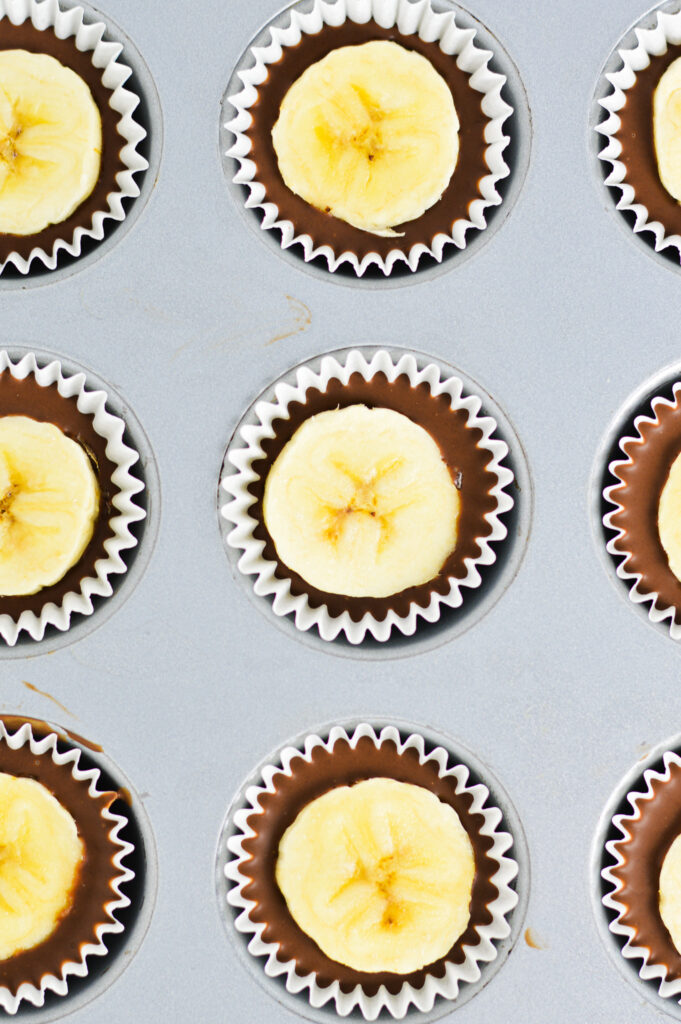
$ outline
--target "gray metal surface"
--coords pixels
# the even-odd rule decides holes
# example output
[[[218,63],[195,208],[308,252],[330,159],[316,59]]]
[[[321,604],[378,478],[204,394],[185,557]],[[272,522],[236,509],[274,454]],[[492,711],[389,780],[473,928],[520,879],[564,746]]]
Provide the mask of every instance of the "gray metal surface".
[[[214,866],[218,833],[234,792],[267,752],[319,721],[376,715],[424,722],[449,734],[488,765],[508,792],[524,824],[534,874],[526,923],[539,950],[522,939],[496,977],[455,1015],[460,1024],[644,1024],[663,1019],[614,969],[599,939],[590,904],[589,849],[601,811],[617,781],[653,744],[680,727],[680,650],[617,598],[594,549],[589,520],[589,481],[594,455],[608,424],[628,395],[661,367],[679,360],[677,275],[630,243],[616,222],[593,167],[588,115],[599,71],[619,36],[642,12],[641,0],[528,0],[521,6],[497,0],[476,0],[473,11],[503,43],[520,70],[532,109],[534,136],[528,179],[510,215],[488,246],[444,275],[394,290],[339,287],[286,263],[246,229],[225,183],[217,143],[221,96],[248,39],[274,14],[274,0],[150,4],[107,0],[107,11],[137,45],[156,82],[164,115],[164,154],[157,186],[134,228],[94,264],[53,285],[2,291],[0,342],[47,348],[90,367],[112,385],[138,416],[156,455],[162,490],[161,528],[154,556],[131,596],[103,626],[60,651],[36,647],[25,658],[0,661],[0,710],[52,718],[101,744],[138,790],[154,829],[159,863],[159,892],[148,935],[126,971],[103,995],[68,1018],[79,1024],[221,1022],[295,1024],[298,1016],[278,1004],[248,975],[224,934],[215,899]],[[299,644],[272,626],[233,581],[214,511],[217,480],[226,443],[246,407],[269,382],[303,359],[356,342],[413,347],[450,362],[489,388],[519,432],[532,470],[536,503],[530,546],[517,578],[485,618],[447,645],[402,660],[348,661]],[[54,696],[69,712],[24,687],[25,681]]]

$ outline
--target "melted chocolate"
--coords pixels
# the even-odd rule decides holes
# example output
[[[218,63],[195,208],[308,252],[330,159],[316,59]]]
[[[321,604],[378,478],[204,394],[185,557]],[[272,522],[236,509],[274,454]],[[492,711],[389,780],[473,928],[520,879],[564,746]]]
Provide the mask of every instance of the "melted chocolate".
[[[659,177],[653,135],[653,95],[661,77],[669,65],[681,55],[681,46],[670,45],[668,51],[660,56],[653,56],[648,67],[637,72],[635,84],[625,92],[625,104],[618,114],[622,123],[616,135],[622,146],[622,152],[619,158],[626,167],[626,180],[634,189],[637,200],[644,204],[649,212],[649,221],[660,221],[668,233],[681,233],[681,205],[666,191]]]
[[[391,383],[383,373],[378,373],[368,382],[358,373],[353,373],[347,385],[337,380],[330,381],[324,393],[312,388],[307,390],[304,403],[294,402],[287,407],[291,418],[274,420],[275,437],[262,442],[265,458],[254,461],[253,468],[260,477],[249,486],[249,491],[257,500],[249,513],[259,522],[253,534],[265,544],[264,557],[278,563],[275,575],[281,579],[290,579],[292,595],[306,594],[312,607],[327,606],[331,615],[336,616],[347,610],[354,621],[359,621],[367,611],[378,620],[384,619],[390,609],[406,616],[413,601],[421,607],[427,607],[434,591],[444,596],[450,589],[449,577],[460,579],[467,574],[465,559],[479,557],[481,539],[490,535],[492,528],[484,517],[496,508],[497,502],[490,492],[497,482],[497,476],[487,468],[492,460],[491,452],[478,446],[483,432],[467,425],[468,415],[465,410],[452,410],[448,395],[433,396],[426,382],[413,388],[404,374]],[[386,598],[351,597],[323,592],[313,587],[278,558],[273,541],[264,523],[262,504],[267,473],[280,452],[304,420],[320,412],[360,403],[372,407],[376,406],[390,408],[405,415],[428,431],[436,442],[460,492],[461,503],[456,547],[433,580]]]
[[[674,607],[674,620],[681,624],[681,584],[671,571],[666,554],[660,540],[657,525],[659,499],[673,462],[681,450],[681,407],[659,404],[655,410],[659,424],[639,423],[638,428],[643,440],[634,440],[623,446],[632,463],[617,469],[617,476],[622,482],[613,492],[613,497],[623,507],[611,516],[612,526],[625,532],[615,543],[615,547],[623,554],[631,552],[625,563],[627,570],[641,575],[640,591],[645,592],[659,592],[659,607]]]
[[[31,595],[21,596],[0,596],[0,614],[8,614],[16,620],[24,610],[33,610],[37,615],[48,600],[60,605],[67,592],[79,591],[82,578],[95,575],[94,565],[98,559],[107,557],[105,542],[114,535],[110,523],[111,517],[117,513],[111,502],[119,490],[111,479],[116,467],[106,456],[107,441],[94,430],[93,416],[80,412],[75,398],[65,398],[59,392],[56,385],[40,386],[32,374],[19,381],[7,370],[0,372],[0,416],[25,415],[37,420],[54,424],[86,450],[97,477],[100,493],[99,511],[91,540],[78,562],[67,571],[60,581]]]
[[[121,873],[112,861],[121,848],[108,837],[113,825],[101,816],[118,798],[118,792],[107,792],[93,798],[88,792],[89,782],[74,780],[70,765],[57,766],[49,755],[35,756],[27,744],[16,751],[0,738],[0,772],[33,779],[45,786],[74,818],[85,850],[70,904],[50,936],[38,945],[0,962],[0,983],[15,993],[24,981],[39,987],[42,976],[46,973],[61,974],[62,965],[69,960],[80,961],[82,946],[87,943],[98,944],[97,927],[111,920],[103,907],[117,897],[112,883]],[[0,716],[8,732],[12,734],[28,721],[37,740],[56,731],[46,723],[34,719]],[[73,745],[61,738],[60,750],[73,749]]]
[[[267,201],[277,204],[280,218],[290,220],[299,232],[303,231],[311,236],[316,245],[328,244],[338,253],[350,250],[361,259],[369,253],[377,253],[384,257],[392,250],[399,249],[406,252],[418,242],[430,247],[434,236],[441,232],[450,234],[455,220],[467,217],[471,203],[481,197],[480,182],[489,172],[485,157],[486,143],[484,133],[489,120],[481,109],[482,94],[471,88],[469,75],[457,66],[456,58],[443,52],[437,43],[423,41],[416,34],[403,35],[396,28],[384,29],[374,21],[361,25],[348,21],[340,27],[325,26],[317,35],[303,35],[298,45],[285,48],[279,61],[268,66],[266,82],[259,88],[257,101],[248,109],[254,121],[246,133],[252,143],[249,156],[256,164],[258,180],[265,186]],[[450,182],[439,201],[421,216],[402,225],[394,225],[395,230],[405,234],[400,238],[383,238],[363,231],[313,207],[288,189],[280,173],[271,135],[283,98],[290,87],[305,69],[338,47],[364,43],[373,39],[391,40],[426,57],[445,80],[451,90],[460,123],[458,160]]]
[[[243,889],[244,897],[256,903],[249,915],[254,922],[265,924],[263,941],[279,943],[278,958],[282,963],[294,958],[298,975],[316,972],[318,985],[325,987],[337,979],[345,993],[359,983],[368,995],[374,995],[382,984],[394,995],[406,980],[416,987],[422,986],[427,975],[443,978],[448,962],[459,964],[465,960],[464,946],[475,946],[480,942],[476,929],[489,924],[493,918],[488,906],[500,895],[493,879],[499,865],[489,855],[494,840],[480,833],[485,821],[481,813],[471,812],[472,796],[456,793],[457,781],[451,777],[439,778],[437,762],[420,763],[418,753],[411,748],[400,754],[392,741],[383,742],[378,749],[371,738],[363,737],[353,750],[347,741],[339,740],[331,752],[316,746],[310,764],[301,757],[293,762],[291,777],[281,773],[274,776],[275,793],[261,796],[262,813],[252,813],[248,820],[256,834],[242,843],[251,859],[242,865],[241,872],[251,880]],[[279,844],[284,832],[308,803],[332,789],[376,777],[384,777],[425,787],[455,810],[472,843],[476,870],[473,885],[468,926],[446,956],[420,970],[404,975],[387,972],[360,972],[331,960],[296,924],[276,883],[275,872]]]
[[[621,920],[623,924],[634,930],[633,944],[650,950],[650,964],[663,964],[668,972],[667,981],[681,980],[681,956],[674,946],[659,911],[659,881],[663,861],[673,841],[681,831],[681,767],[671,764],[669,782],[651,781],[652,798],[638,801],[639,815],[636,820],[627,820],[626,827],[632,836],[630,840],[619,839],[616,844],[625,861],[620,867],[611,867],[611,873],[621,881],[623,888],[616,898],[626,908]]]
[[[126,141],[116,128],[121,115],[110,106],[112,91],[102,84],[102,71],[92,65],[92,52],[77,50],[74,37],[59,39],[52,28],[41,30],[34,27],[30,19],[19,25],[14,25],[5,17],[0,20],[0,49],[23,49],[31,52],[48,54],[78,74],[87,84],[100,113],[102,124],[102,151],[99,177],[93,191],[68,218],[58,224],[50,225],[38,233],[24,236],[0,233],[0,261],[4,261],[10,253],[15,252],[26,258],[34,247],[39,246],[49,253],[57,239],[70,240],[77,226],[90,227],[94,213],[108,208],[107,197],[110,192],[117,191],[116,175],[126,168],[119,154]]]

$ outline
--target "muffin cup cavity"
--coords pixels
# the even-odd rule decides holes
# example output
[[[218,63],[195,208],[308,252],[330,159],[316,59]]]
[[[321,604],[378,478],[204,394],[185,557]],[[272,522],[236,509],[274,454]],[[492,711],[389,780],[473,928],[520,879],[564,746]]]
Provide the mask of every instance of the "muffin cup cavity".
[[[651,28],[638,25],[635,29],[635,46],[616,48],[621,64],[618,70],[605,73],[601,91],[606,93],[596,100],[605,113],[605,118],[594,127],[606,143],[597,155],[603,164],[604,184],[617,193],[616,207],[627,219],[635,234],[642,234],[658,254],[668,249],[676,260],[681,260],[681,209],[659,180],[652,136],[653,115],[652,107],[643,109],[640,116],[647,121],[636,130],[636,146],[641,149],[647,183],[643,188],[632,179],[642,177],[636,172],[632,174],[630,156],[620,138],[625,117],[627,137],[634,132],[634,125],[629,125],[628,111],[622,112],[628,102],[633,103],[631,91],[648,67],[659,65],[660,72],[655,81],[655,85],[670,60],[663,60],[671,47],[681,47],[681,12],[653,11]],[[674,226],[666,222],[670,218],[676,222]],[[651,20],[647,15],[643,23],[648,24]]]
[[[670,569],[657,532],[657,506],[661,490],[674,457],[681,451],[681,381],[671,387],[670,398],[658,393],[649,402],[646,413],[635,416],[629,434],[620,437],[618,447],[623,457],[612,460],[608,465],[608,485],[602,491],[603,507],[609,510],[602,516],[602,524],[606,532],[606,550],[615,562],[616,574],[626,585],[630,600],[635,604],[648,606],[648,620],[656,624],[667,624],[669,634],[673,640],[681,640],[681,585]]]
[[[146,514],[135,499],[144,489],[144,485],[131,471],[139,459],[139,454],[124,442],[125,422],[108,411],[106,392],[88,388],[86,375],[81,373],[65,376],[57,359],[41,366],[31,352],[15,362],[6,351],[0,351],[0,373],[7,372],[19,382],[31,378],[41,388],[52,388],[68,403],[73,403],[80,414],[90,419],[94,434],[105,441],[105,457],[111,465],[111,515],[108,521],[108,534],[102,543],[102,550],[91,566],[87,565],[88,548],[82,557],[84,574],[77,585],[55,600],[54,593],[59,584],[45,588],[30,600],[36,608],[26,608],[17,612],[0,611],[0,638],[10,646],[15,645],[20,635],[25,632],[35,641],[42,640],[49,626],[62,631],[68,630],[73,615],[89,616],[94,612],[96,598],[109,597],[114,592],[110,576],[127,572],[127,566],[122,553],[136,546],[137,540],[132,527],[144,519]],[[30,416],[32,410],[28,407],[21,411]]]
[[[0,39],[4,18],[14,27],[30,22],[37,31],[52,33],[60,40],[72,39],[75,50],[89,55],[103,86],[110,95],[108,103],[117,116],[116,126],[120,147],[118,159],[120,165],[111,184],[111,188],[91,215],[79,214],[78,208],[66,221],[63,235],[59,233],[60,224],[44,230],[50,235],[48,242],[41,242],[41,235],[17,237],[17,252],[5,246],[0,258],[0,274],[9,267],[26,276],[39,263],[43,269],[56,270],[61,253],[74,257],[80,256],[87,241],[98,242],[103,241],[109,224],[123,221],[126,216],[126,204],[140,195],[140,188],[134,176],[146,170],[150,164],[138,149],[148,133],[135,119],[134,113],[141,99],[125,85],[132,71],[121,59],[122,44],[105,40],[106,26],[102,21],[90,22],[80,5],[62,11],[57,0],[0,0]],[[96,184],[93,197],[99,189]]]
[[[482,414],[482,401],[477,395],[464,393],[462,380],[455,376],[447,377],[433,362],[420,367],[414,355],[406,353],[395,359],[384,349],[371,354],[353,348],[341,361],[332,355],[323,356],[317,368],[304,364],[295,372],[295,383],[277,382],[264,399],[256,403],[252,417],[239,428],[226,455],[230,470],[222,478],[221,487],[232,499],[221,507],[221,517],[234,526],[227,536],[228,546],[241,552],[237,566],[242,575],[254,577],[253,590],[257,596],[270,599],[276,616],[291,616],[299,631],[317,630],[323,640],[332,641],[342,634],[354,646],[369,637],[385,643],[394,631],[409,637],[416,632],[420,618],[432,624],[440,618],[442,607],[457,608],[463,603],[466,589],[477,588],[483,583],[479,568],[495,563],[496,546],[508,536],[503,516],[511,510],[514,502],[508,491],[515,475],[503,462],[509,453],[507,443],[494,435],[498,425],[492,417]],[[462,545],[462,554],[456,577],[443,570],[434,581],[399,595],[355,605],[352,600],[334,595],[313,594],[314,589],[300,584],[262,538],[263,525],[254,508],[258,504],[250,487],[267,476],[256,468],[259,460],[267,460],[263,444],[277,437],[277,423],[296,422],[291,418],[294,406],[299,413],[310,405],[310,394],[340,394],[355,378],[368,383],[379,378],[387,383],[423,389],[433,401],[444,397],[446,408],[461,416],[464,434],[471,430],[470,450],[486,460],[485,472],[490,478],[484,501],[470,528],[469,548],[463,550],[462,527],[457,546]]]
[[[232,181],[246,189],[245,208],[259,211],[262,231],[278,231],[282,250],[299,245],[305,262],[321,258],[332,273],[342,267],[360,277],[371,267],[388,276],[399,267],[414,273],[425,255],[440,263],[449,244],[461,250],[466,247],[469,233],[486,229],[486,212],[503,202],[497,185],[511,173],[504,154],[510,140],[503,126],[514,110],[502,96],[507,77],[490,69],[493,52],[476,44],[476,29],[459,26],[455,10],[438,11],[429,0],[337,0],[333,3],[316,0],[308,11],[292,7],[286,24],[270,26],[268,44],[250,47],[251,67],[237,73],[242,89],[227,99],[225,128],[234,139],[225,155],[235,161],[238,167]],[[417,38],[450,58],[467,78],[469,88],[480,95],[480,107],[486,121],[481,138],[481,175],[463,213],[456,213],[448,222],[446,209],[442,211],[442,220],[424,240],[378,244],[376,239],[354,228],[358,248],[369,248],[363,253],[353,251],[353,242],[333,241],[334,229],[329,226],[326,239],[306,232],[304,223],[290,219],[271,198],[255,161],[251,157],[253,145],[248,133],[254,122],[252,110],[266,90],[271,67],[306,38],[352,23],[363,27],[373,21],[378,31],[393,30],[406,37]]]
[[[616,939],[621,956],[630,963],[633,975],[648,983],[643,990],[647,994],[655,990],[661,998],[681,1002],[681,958],[661,919],[657,905],[659,874],[666,850],[681,829],[679,814],[681,810],[681,758],[676,750],[667,749],[661,757],[648,758],[648,766],[639,774],[620,802],[618,812],[607,822],[609,838],[604,845],[604,865],[601,870],[602,888],[601,902],[607,913],[609,930]]]
[[[463,983],[475,983],[481,977],[481,965],[495,960],[499,953],[498,945],[512,934],[508,918],[519,902],[513,883],[518,873],[518,864],[509,854],[515,838],[505,831],[502,812],[490,802],[490,791],[484,784],[473,782],[467,765],[453,763],[452,756],[441,746],[434,746],[418,733],[407,733],[390,724],[380,728],[364,722],[352,728],[333,726],[326,734],[310,734],[298,745],[283,748],[274,762],[264,766],[257,781],[246,789],[244,800],[233,813],[232,832],[226,843],[229,855],[223,871],[228,881],[227,900],[235,912],[234,927],[247,941],[250,956],[264,960],[263,969],[267,977],[281,979],[289,993],[302,996],[312,1008],[330,1005],[341,1017],[359,1011],[366,1020],[375,1020],[383,1010],[399,1020],[411,1010],[430,1012],[437,1000],[455,1000]],[[490,865],[487,882],[489,892],[480,921],[466,931],[455,946],[456,955],[418,971],[419,981],[394,977],[389,984],[350,983],[320,978],[317,972],[298,973],[296,959],[280,959],[280,943],[276,938],[276,923],[263,923],[253,919],[256,904],[245,891],[250,882],[248,840],[256,835],[259,816],[263,814],[262,799],[277,793],[281,781],[293,779],[311,764],[316,752],[334,756],[334,750],[356,751],[358,744],[369,744],[378,752],[386,744],[396,764],[403,757],[424,767],[424,781],[430,773],[450,782],[456,794],[467,802],[470,815],[476,818],[475,828],[485,845],[485,862]],[[367,776],[360,769],[356,779]]]
[[[108,897],[102,904],[98,921],[88,920],[82,940],[77,944],[78,958],[66,959],[51,947],[51,937],[25,953],[17,955],[17,968],[28,956],[32,959],[45,956],[45,962],[40,961],[40,969],[31,972],[40,976],[39,983],[23,979],[17,984],[7,983],[8,969],[3,974],[3,981],[0,985],[0,1007],[9,1014],[15,1014],[25,1002],[37,1007],[43,1006],[48,993],[66,997],[73,978],[86,978],[90,969],[89,958],[107,956],[107,939],[122,932],[125,926],[117,919],[117,914],[130,906],[130,900],[122,888],[134,880],[134,872],[124,862],[134,851],[134,846],[120,835],[128,821],[110,809],[118,794],[99,789],[100,771],[96,768],[85,769],[80,765],[81,751],[76,747],[67,750],[59,749],[61,736],[54,732],[35,732],[31,722],[0,718],[0,754],[3,744],[11,751],[30,751],[33,767],[31,774],[40,781],[40,760],[47,760],[63,775],[69,790],[81,794],[78,799],[92,801],[93,813],[99,813],[103,838],[113,852],[107,860],[111,873],[108,885]],[[56,926],[55,935],[69,919],[68,915]],[[10,775],[12,757],[4,757]],[[13,957],[7,963],[12,966]]]

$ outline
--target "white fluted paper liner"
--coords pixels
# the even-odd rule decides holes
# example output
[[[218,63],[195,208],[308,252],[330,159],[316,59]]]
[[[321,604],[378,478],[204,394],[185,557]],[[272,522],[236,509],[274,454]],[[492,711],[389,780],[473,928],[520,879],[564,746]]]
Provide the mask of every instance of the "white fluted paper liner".
[[[85,942],[79,947],[80,961],[63,961],[59,975],[44,973],[39,988],[27,982],[21,984],[15,994],[0,982],[0,1008],[10,1014],[15,1014],[22,1003],[27,1002],[37,1006],[43,1006],[47,992],[52,992],[60,996],[67,995],[70,977],[86,977],[89,971],[88,957],[108,955],[104,937],[122,932],[124,926],[116,919],[116,913],[130,906],[130,900],[120,888],[134,879],[134,872],[122,862],[135,850],[132,844],[120,837],[120,833],[127,823],[126,819],[104,807],[101,812],[102,819],[111,826],[108,835],[112,843],[119,848],[112,858],[111,863],[118,873],[112,881],[112,898],[102,907],[102,916],[108,918],[95,928],[97,942]],[[50,757],[55,764],[61,766],[79,782],[88,783],[88,794],[94,799],[106,791],[99,788],[100,772],[97,768],[84,769],[79,766],[81,751],[77,748],[60,753],[57,747],[59,736],[54,732],[38,740],[33,734],[31,725],[28,721],[12,734],[0,718],[0,742],[15,750],[27,745],[36,757]]]
[[[121,139],[120,157],[124,167],[116,176],[117,190],[107,194],[107,207],[94,213],[90,225],[77,226],[71,237],[57,239],[49,252],[38,245],[25,258],[16,252],[10,254],[4,262],[0,262],[0,274],[9,263],[23,274],[28,274],[33,260],[38,260],[51,270],[56,268],[59,254],[63,251],[74,257],[80,256],[84,239],[100,241],[104,238],[107,221],[123,221],[126,215],[123,200],[139,197],[140,190],[133,176],[149,167],[147,161],[136,149],[147,133],[132,115],[139,104],[139,96],[124,86],[133,71],[118,58],[124,48],[121,43],[103,40],[107,25],[102,22],[86,23],[84,8],[77,6],[64,11],[60,8],[58,0],[0,0],[0,32],[3,16],[15,25],[30,19],[37,30],[53,30],[59,38],[74,38],[74,47],[83,52],[91,52],[92,65],[101,71],[101,81],[111,92],[110,105],[120,116],[117,126]]]
[[[673,385],[674,401],[658,395],[651,400],[651,415],[640,415],[635,418],[633,424],[635,434],[620,439],[619,446],[625,458],[611,461],[608,467],[609,471],[619,482],[604,488],[603,497],[614,508],[603,516],[603,525],[615,534],[606,545],[606,549],[617,563],[616,570],[617,576],[628,584],[629,599],[636,604],[649,604],[648,617],[651,622],[658,623],[668,619],[670,636],[675,640],[681,640],[681,626],[674,621],[675,608],[664,604],[661,600],[658,592],[642,589],[642,575],[627,569],[627,563],[633,553],[621,549],[621,542],[626,535],[625,531],[614,524],[613,517],[623,509],[617,497],[617,492],[621,485],[619,472],[622,468],[632,465],[633,460],[627,453],[627,447],[641,443],[643,439],[640,428],[644,425],[659,425],[657,410],[662,407],[672,408],[677,407],[681,393],[681,381]],[[656,526],[651,523],[651,530]]]
[[[112,474],[112,482],[117,490],[111,501],[117,513],[108,520],[113,534],[103,544],[107,556],[95,562],[95,575],[82,578],[79,590],[67,593],[59,606],[49,599],[49,587],[44,588],[46,602],[39,615],[27,609],[16,619],[7,614],[0,614],[0,637],[12,647],[23,630],[35,640],[42,640],[48,625],[63,631],[68,629],[73,614],[90,615],[94,611],[93,598],[111,596],[113,589],[109,576],[126,572],[127,567],[121,553],[137,545],[137,540],[130,527],[145,518],[146,512],[133,500],[145,487],[129,470],[139,461],[139,453],[124,443],[125,422],[106,409],[107,394],[102,390],[88,390],[86,375],[80,372],[67,377],[62,373],[61,364],[55,360],[41,367],[31,352],[14,363],[6,351],[0,351],[0,372],[9,371],[17,380],[32,375],[41,387],[55,385],[62,397],[74,400],[80,412],[91,417],[94,431],[107,440],[106,455],[116,467]]]
[[[471,784],[469,769],[463,764],[452,765],[450,754],[441,746],[431,748],[422,735],[412,733],[403,739],[397,727],[387,726],[377,732],[371,724],[362,723],[350,734],[341,726],[332,727],[327,738],[314,734],[307,736],[300,749],[288,746],[280,752],[277,763],[264,767],[260,782],[247,788],[245,795],[246,806],[236,811],[233,818],[235,832],[226,844],[233,857],[225,866],[225,876],[233,883],[226,896],[230,905],[240,911],[234,922],[235,928],[248,937],[248,950],[253,956],[265,958],[263,969],[270,978],[283,977],[288,992],[304,995],[315,1009],[332,1001],[338,1014],[345,1017],[357,1008],[367,1020],[375,1020],[383,1009],[397,1019],[403,1018],[411,1006],[428,1013],[438,998],[455,1000],[461,984],[477,981],[481,974],[480,964],[493,961],[497,955],[496,942],[509,937],[510,929],[507,917],[517,904],[519,898],[511,885],[518,872],[518,864],[507,853],[513,844],[513,836],[500,829],[503,819],[501,810],[491,805],[489,789],[481,783]],[[417,751],[420,763],[435,762],[440,778],[449,777],[456,783],[456,794],[467,793],[472,797],[471,813],[480,814],[485,819],[479,833],[494,840],[488,856],[499,865],[492,879],[498,891],[497,897],[486,906],[492,918],[488,924],[477,927],[478,942],[464,947],[466,959],[460,964],[448,963],[443,978],[428,975],[420,989],[406,981],[394,996],[383,985],[374,996],[367,995],[360,985],[345,994],[337,981],[326,987],[319,986],[314,972],[302,977],[296,973],[296,961],[281,962],[278,958],[279,943],[264,941],[265,925],[252,921],[249,915],[255,904],[243,894],[250,878],[240,870],[250,859],[242,843],[256,834],[250,820],[262,812],[260,796],[276,792],[276,777],[282,773],[290,777],[295,771],[296,759],[311,761],[315,748],[321,747],[331,752],[339,740],[346,740],[353,750],[362,737],[369,737],[378,748],[385,742],[394,742],[399,755],[410,749]]]
[[[599,159],[610,165],[611,169],[605,181],[606,186],[620,190],[620,197],[616,204],[618,210],[632,213],[636,219],[633,227],[634,233],[649,232],[654,236],[654,249],[659,252],[669,247],[676,247],[681,257],[681,235],[673,234],[667,235],[665,227],[661,222],[649,219],[649,212],[640,195],[636,196],[634,188],[627,179],[626,166],[620,158],[622,151],[621,142],[615,137],[622,124],[618,114],[626,102],[626,92],[635,84],[637,73],[649,66],[652,58],[665,54],[669,45],[681,45],[681,11],[674,13],[658,11],[655,17],[655,26],[649,29],[635,28],[637,45],[629,49],[624,48],[617,50],[623,65],[621,69],[605,76],[612,87],[612,91],[598,102],[608,114],[607,119],[596,126],[596,130],[606,138],[606,144],[599,154]]]
[[[612,933],[626,940],[621,949],[622,956],[628,960],[640,960],[639,978],[657,983],[659,995],[664,998],[681,996],[681,979],[667,980],[667,970],[663,964],[650,962],[650,949],[635,944],[636,932],[621,921],[627,909],[618,899],[623,887],[615,873],[625,862],[625,858],[619,848],[620,844],[631,840],[630,823],[639,820],[645,811],[645,803],[655,798],[653,783],[669,783],[671,775],[670,765],[681,768],[681,758],[673,751],[667,751],[663,757],[663,770],[659,771],[649,768],[645,770],[640,781],[640,787],[628,793],[627,798],[631,810],[614,816],[612,821],[621,836],[606,842],[605,847],[615,863],[601,870],[601,877],[613,887],[602,898],[603,905],[617,915],[608,925]]]
[[[300,243],[306,261],[322,256],[332,272],[348,263],[359,277],[374,264],[388,276],[396,263],[405,263],[415,272],[421,258],[427,252],[440,263],[448,243],[464,249],[470,229],[483,230],[486,226],[486,210],[503,202],[496,185],[511,173],[503,157],[510,140],[502,126],[514,110],[501,96],[507,78],[489,68],[493,53],[476,45],[476,29],[458,27],[455,11],[437,13],[427,0],[341,0],[316,0],[307,14],[292,8],[289,23],[284,27],[270,26],[270,43],[265,46],[251,48],[254,66],[238,74],[244,88],[229,99],[236,115],[224,125],[236,138],[226,155],[235,159],[239,167],[232,181],[247,188],[246,208],[262,211],[261,229],[280,231],[283,250]],[[455,220],[450,233],[442,232],[435,235],[430,246],[415,244],[406,252],[396,247],[384,258],[377,253],[369,253],[361,260],[351,251],[338,253],[328,244],[315,245],[312,238],[289,220],[281,217],[277,205],[268,200],[265,185],[258,180],[256,164],[248,157],[251,147],[247,132],[252,122],[250,110],[258,98],[258,89],[267,80],[267,67],[280,59],[285,48],[297,45],[304,34],[317,34],[325,25],[338,26],[349,20],[361,24],[373,20],[385,28],[397,27],[402,34],[415,35],[440,47],[470,76],[470,86],[482,95],[481,107],[488,120],[485,130],[485,158],[489,171],[479,182],[480,195],[469,204],[468,217]]]
[[[491,564],[497,559],[493,545],[507,537],[507,529],[500,517],[512,508],[513,500],[507,491],[514,478],[510,469],[501,463],[508,453],[507,443],[494,436],[498,423],[490,416],[481,414],[482,401],[477,395],[464,395],[462,379],[454,376],[444,379],[441,370],[431,362],[420,370],[415,356],[406,353],[395,362],[387,351],[381,350],[368,360],[360,350],[352,350],[342,364],[333,356],[323,356],[318,372],[307,366],[298,368],[295,384],[276,383],[271,398],[257,402],[252,421],[243,424],[228,453],[228,461],[237,471],[223,476],[221,486],[233,499],[221,507],[221,515],[235,526],[226,539],[230,546],[243,552],[238,561],[238,569],[245,575],[254,576],[253,589],[259,596],[272,598],[272,610],[279,616],[292,615],[298,629],[305,631],[316,628],[323,640],[332,641],[342,632],[350,643],[359,644],[369,634],[379,641],[387,641],[394,628],[408,637],[414,634],[420,617],[431,623],[439,619],[442,606],[454,608],[463,603],[462,588],[477,588],[482,581],[478,567]],[[257,476],[252,467],[253,462],[263,457],[262,440],[276,436],[275,420],[288,417],[288,407],[293,402],[305,403],[305,392],[309,387],[325,391],[330,381],[336,378],[346,385],[354,372],[359,372],[367,380],[382,372],[390,382],[405,374],[413,388],[427,382],[433,397],[446,393],[453,409],[464,409],[468,416],[467,425],[483,432],[478,446],[489,451],[491,458],[486,469],[498,479],[490,492],[497,502],[496,508],[484,516],[491,529],[487,537],[478,539],[480,555],[465,560],[466,574],[462,579],[449,578],[450,590],[443,595],[433,592],[426,608],[413,603],[405,616],[391,609],[381,621],[367,612],[358,623],[353,621],[348,611],[334,617],[325,605],[314,608],[305,594],[293,596],[289,579],[278,579],[274,573],[281,564],[263,557],[265,544],[253,535],[258,523],[249,510],[256,501],[247,489]]]

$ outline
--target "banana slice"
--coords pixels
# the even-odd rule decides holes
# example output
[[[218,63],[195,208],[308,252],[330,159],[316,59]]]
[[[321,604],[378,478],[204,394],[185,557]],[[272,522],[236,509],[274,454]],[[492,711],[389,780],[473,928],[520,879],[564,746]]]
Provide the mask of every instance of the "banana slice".
[[[459,154],[458,118],[449,86],[426,58],[391,41],[376,41],[338,48],[305,70],[285,95],[271,138],[286,187],[312,205],[364,231],[391,235],[394,227],[419,217],[441,197],[453,174]]]
[[[384,778],[377,778],[333,789],[306,806],[282,836],[276,866],[276,881],[297,924],[331,959],[359,971],[407,974],[437,960],[448,952],[467,926],[475,869],[473,848],[456,812],[423,787]]]
[[[74,819],[45,786],[34,780],[0,773],[0,962],[24,950],[34,947],[49,936],[70,906],[84,852]]]
[[[407,417],[392,410],[356,405],[317,414],[305,421],[282,450],[267,475],[263,505],[264,520],[280,559],[311,585],[325,592],[350,596],[386,597],[435,578],[456,544],[460,498],[437,444],[428,432]]]
[[[92,536],[99,509],[99,488],[89,458],[81,446],[69,438],[55,425],[20,416],[0,416],[0,596],[28,595],[57,582],[80,559]]]
[[[79,75],[50,56],[19,50],[0,50],[0,232],[19,235],[36,234],[51,224],[63,222],[90,195],[99,177],[102,147],[101,117],[88,86]]]
[[[676,200],[681,201],[681,57],[672,62],[661,77],[653,96],[653,127],[654,141],[659,177],[664,187]]]
[[[665,926],[669,932],[673,943],[677,951],[681,952],[681,834],[673,842],[664,859],[661,870],[659,884],[659,908],[661,917]]]
[[[658,530],[661,543],[666,553],[670,568],[674,575],[681,581],[681,453],[672,465],[667,479],[661,493],[658,508]]]

